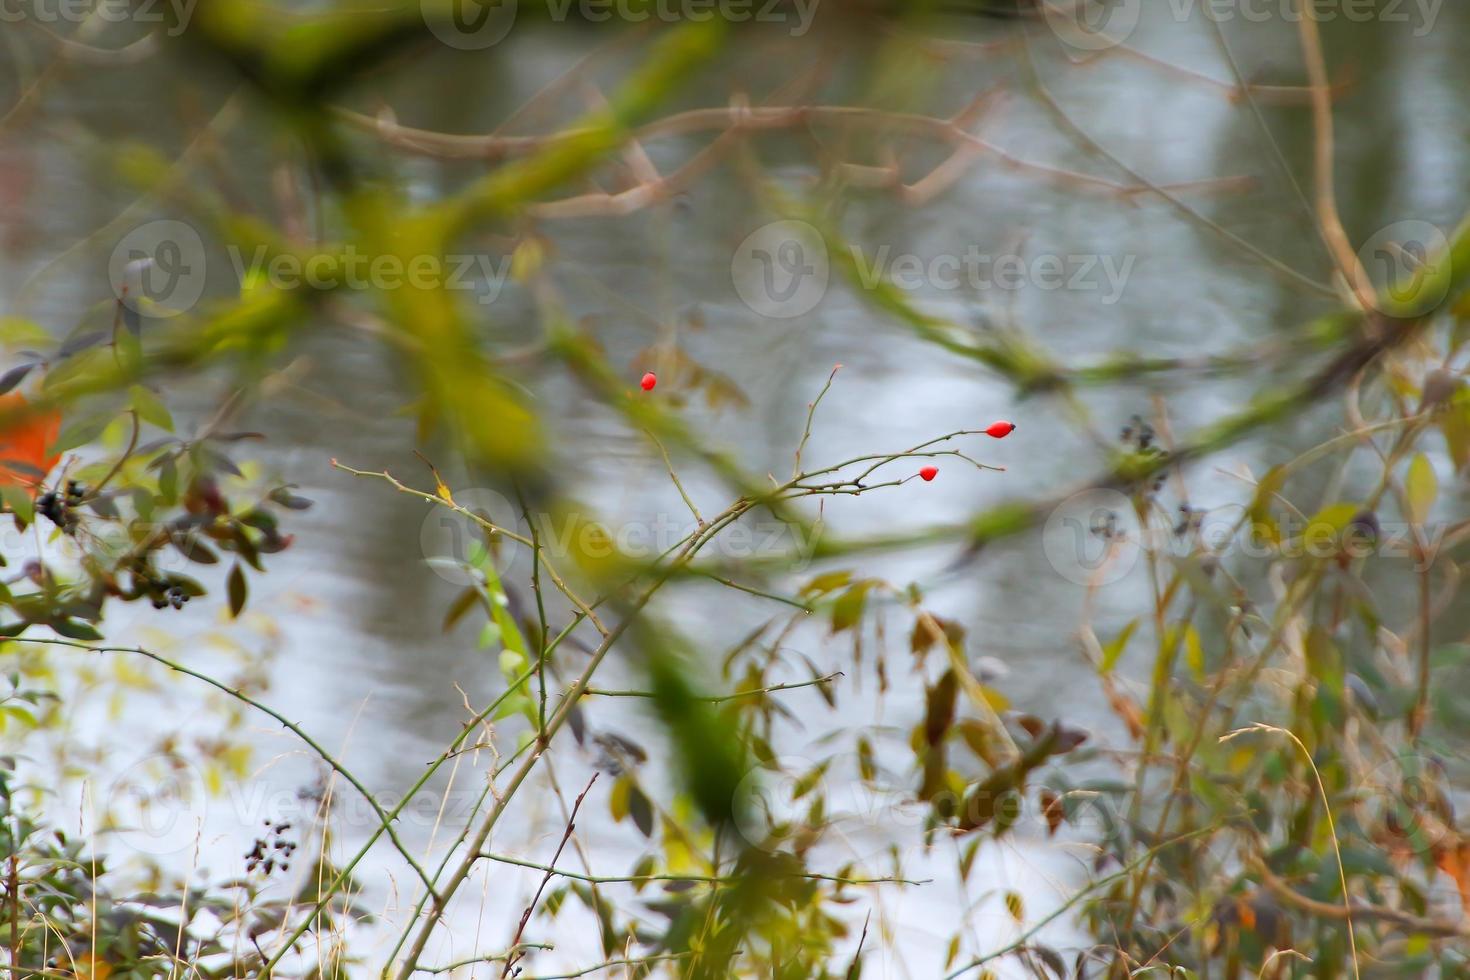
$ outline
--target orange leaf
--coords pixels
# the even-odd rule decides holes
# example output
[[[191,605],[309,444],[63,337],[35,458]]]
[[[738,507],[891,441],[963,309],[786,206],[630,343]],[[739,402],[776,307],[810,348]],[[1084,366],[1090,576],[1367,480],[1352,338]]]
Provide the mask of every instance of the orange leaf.
[[[56,463],[60,455],[52,451],[59,434],[62,416],[54,411],[29,411],[26,397],[16,392],[0,396],[0,417],[7,420],[0,424],[0,482],[27,487],[36,486]]]
[[[1453,879],[1458,890],[1463,909],[1470,910],[1470,843],[1451,839],[1449,846],[1438,849],[1435,855],[1435,863],[1438,868]]]

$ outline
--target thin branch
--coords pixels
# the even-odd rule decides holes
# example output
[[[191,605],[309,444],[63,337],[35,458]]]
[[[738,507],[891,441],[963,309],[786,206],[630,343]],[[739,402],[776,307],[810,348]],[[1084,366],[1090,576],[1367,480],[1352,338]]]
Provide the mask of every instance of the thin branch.
[[[1314,164],[1318,216],[1324,238],[1354,302],[1362,309],[1372,309],[1375,298],[1364,271],[1346,235],[1337,206],[1334,177],[1334,136],[1331,95],[1314,4],[1309,0],[1298,0],[1298,27],[1311,86],[1314,127]]]
[[[532,549],[538,555],[542,566],[558,589],[605,637],[608,631],[591,607],[572,591],[533,539],[498,525],[483,516],[439,495],[416,489],[403,484],[386,471],[367,471],[355,469],[339,462],[335,457],[330,463],[333,467],[354,476],[380,479],[388,483],[398,491],[447,508],[475,523],[488,532],[498,534]]]
[[[512,942],[512,949],[518,951],[506,957],[502,977],[509,977],[514,966],[524,954],[519,952],[525,930],[547,884],[554,874],[549,868],[541,881],[532,899],[523,912]],[[580,807],[596,781],[598,773],[594,772],[587,785],[575,800],[561,840],[551,860],[553,866],[559,858],[575,830],[575,820]]]
[[[552,864],[543,864],[491,853],[484,853],[479,857],[499,863],[541,871],[550,876],[562,877],[594,884],[637,883],[656,881],[667,881],[723,885],[738,883],[743,879],[739,876],[663,874],[624,876],[605,876],[593,875],[557,868]],[[780,873],[782,877],[829,881],[854,885],[900,884],[918,886],[932,883],[931,879],[914,880],[897,877],[861,878],[805,872]]]
[[[843,676],[843,672],[838,671],[806,681],[779,684],[761,688],[741,691],[728,695],[696,697],[692,699],[709,703],[722,703],[770,693],[823,685]],[[588,688],[583,694],[590,696],[629,698],[652,698],[657,696],[654,692],[634,690],[614,690],[594,688]]]
[[[809,403],[803,433],[794,454],[794,465],[792,473],[792,480],[796,480],[801,474],[801,458],[811,434],[815,414],[821,402],[831,387],[837,374],[842,368],[842,364],[838,363],[832,369],[825,383],[813,401]]]
[[[227,695],[270,717],[295,735],[333,770],[347,780],[369,805],[380,822],[381,829],[386,832],[399,853],[427,887],[433,892],[432,881],[397,835],[392,826],[392,818],[384,811],[370,791],[347,769],[300,727],[275,710],[244,693],[207,675],[140,647],[100,646],[61,638],[23,637],[22,642],[70,647],[96,653],[126,653],[142,656],[174,671],[204,682]]]
[[[450,972],[463,967],[484,963],[492,963],[501,962],[516,954],[519,950],[528,949],[551,950],[555,948],[552,944],[542,943],[529,943],[521,942],[515,947],[504,952],[467,958],[440,966],[432,967],[420,967],[419,972],[434,974],[440,974]]]

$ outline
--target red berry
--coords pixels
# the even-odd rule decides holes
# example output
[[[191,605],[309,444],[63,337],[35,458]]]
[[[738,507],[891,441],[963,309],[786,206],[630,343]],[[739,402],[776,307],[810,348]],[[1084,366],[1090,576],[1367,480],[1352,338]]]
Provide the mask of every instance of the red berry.
[[[987,435],[997,439],[1004,438],[1016,429],[1016,424],[1003,420],[999,420],[991,424],[985,431]]]
[[[647,372],[642,378],[640,383],[643,390],[647,391],[651,391],[657,383],[657,376],[652,372]]]
[[[926,482],[931,481],[938,475],[938,468],[932,465],[929,465],[922,468],[919,472],[920,477]]]

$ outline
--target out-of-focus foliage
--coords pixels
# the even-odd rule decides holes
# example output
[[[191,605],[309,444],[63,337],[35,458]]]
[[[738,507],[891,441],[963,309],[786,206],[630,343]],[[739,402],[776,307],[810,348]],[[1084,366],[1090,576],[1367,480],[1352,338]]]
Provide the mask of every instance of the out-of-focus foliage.
[[[411,58],[454,11],[397,4],[305,11],[233,0],[208,0],[161,32],[275,120],[291,147],[280,174],[277,222],[206,180],[184,181],[159,149],[128,141],[111,162],[136,187],[179,206],[233,248],[314,271],[303,283],[256,276],[173,317],[126,289],[77,325],[8,323],[0,416],[0,486],[5,523],[32,546],[0,587],[4,658],[17,664],[0,704],[6,730],[64,731],[49,655],[137,658],[211,686],[232,712],[264,714],[369,803],[372,831],[345,862],[329,858],[325,828],[307,845],[268,820],[247,853],[251,871],[287,873],[297,845],[317,855],[286,898],[262,897],[257,880],[148,890],[119,886],[104,851],[57,828],[0,768],[0,926],[15,973],[51,976],[340,976],[360,962],[391,976],[530,967],[560,917],[595,926],[607,969],[686,976],[860,977],[871,949],[896,939],[855,912],[873,891],[917,888],[890,841],[866,859],[828,867],[822,844],[846,831],[827,789],[839,777],[921,813],[906,842],[955,858],[958,880],[978,895],[998,886],[971,878],[979,850],[1028,829],[1084,846],[1088,876],[1066,905],[1092,937],[1084,948],[1057,949],[1014,890],[1002,899],[1022,938],[1002,941],[971,921],[945,939],[948,976],[984,976],[1002,962],[1039,976],[1224,975],[1464,974],[1470,851],[1455,818],[1465,648],[1433,633],[1458,591],[1460,524],[1432,542],[1425,532],[1442,492],[1424,444],[1442,442],[1459,478],[1470,455],[1470,400],[1462,384],[1470,231],[1464,225],[1380,289],[1367,282],[1329,207],[1315,215],[1331,262],[1325,285],[1286,268],[1227,232],[1219,236],[1270,274],[1305,281],[1320,309],[1267,346],[1195,358],[1116,357],[1066,364],[1020,330],[948,322],[882,282],[863,292],[874,316],[1030,397],[1052,397],[1097,435],[1078,392],[1163,376],[1275,367],[1246,401],[1184,436],[1169,434],[1167,403],[1132,423],[1079,488],[1117,494],[1126,511],[1091,515],[1090,536],[1142,554],[1150,577],[1150,613],[1105,637],[1083,622],[1078,643],[1128,741],[1106,746],[1071,720],[1013,709],[977,638],[930,608],[922,589],[885,572],[881,553],[905,545],[953,544],[964,562],[986,559],[986,547],[1042,524],[1065,500],[1015,498],[950,526],[842,542],[820,533],[826,500],[895,490],[936,459],[1006,480],[979,458],[997,435],[969,429],[828,464],[811,422],[831,383],[814,395],[789,478],[747,470],[684,410],[743,406],[750,400],[726,375],[663,338],[644,354],[663,371],[659,399],[637,390],[588,324],[571,318],[535,221],[566,213],[616,215],[674,194],[641,146],[654,135],[716,129],[709,146],[728,152],[750,131],[847,123],[935,131],[964,150],[974,105],[946,119],[908,111],[924,86],[926,12],[847,11],[893,36],[874,63],[873,106],[751,105],[744,90],[699,117],[661,117],[739,32],[717,16],[638,36],[637,63],[573,125],[522,140],[414,131],[339,103]],[[530,527],[499,526],[429,463],[424,478],[337,468],[473,523],[482,538],[454,571],[464,582],[444,625],[476,623],[497,692],[486,705],[463,699],[462,729],[399,800],[386,806],[247,677],[217,680],[177,657],[103,644],[105,620],[122,603],[144,600],[163,617],[206,591],[189,566],[219,566],[225,607],[239,617],[254,579],[292,539],[281,523],[308,504],[249,460],[256,435],[229,427],[234,400],[275,384],[303,334],[324,324],[357,328],[388,352],[409,382],[421,434],[514,497]],[[625,553],[593,507],[571,500],[545,454],[545,428],[518,373],[526,363],[563,374],[660,455],[694,519],[689,533],[653,557]],[[578,808],[553,784],[565,828],[550,864],[496,851],[496,830],[569,739],[597,755],[612,821],[642,840],[643,854],[625,875],[609,873],[575,847]],[[1241,474],[1251,497],[1236,519],[1265,549],[1248,562],[1202,537],[1186,491],[1197,462],[1331,398],[1345,399],[1344,435],[1262,474]],[[533,293],[537,341],[511,351],[442,280],[357,289],[354,254],[410,268],[488,230],[515,234],[513,274]],[[943,164],[915,182],[855,129],[856,163],[818,142],[813,195],[799,195],[743,158],[762,203],[807,222],[842,264],[842,195],[880,188],[922,202],[956,171]],[[691,583],[714,583],[782,607],[720,662],[656,600]],[[488,780],[470,810],[455,812],[442,862],[423,862],[398,836],[402,811],[445,768],[485,755]],[[430,962],[486,867],[535,882],[526,906],[459,962]],[[904,712],[788,757],[793,691],[834,705],[840,696],[904,697]],[[397,942],[358,953],[357,865],[376,847],[402,860],[405,915],[386,930]],[[410,193],[391,169],[391,152],[481,160],[485,171],[436,195]],[[759,513],[812,546],[745,561],[708,556],[711,544]],[[602,724],[596,705],[607,698],[641,698],[659,724],[668,772],[649,773],[650,748]],[[174,432],[169,382],[219,378],[232,390],[215,418],[188,434]],[[1412,612],[1381,602],[1383,541],[1397,528],[1416,581]],[[812,622],[853,647],[840,672],[791,653],[788,637]],[[225,739],[199,748],[217,784],[246,778],[246,760]],[[1361,456],[1377,467],[1371,493],[1313,492]],[[677,475],[696,466],[728,494],[722,510],[701,512]],[[1330,152],[1320,77],[1291,91]],[[615,650],[645,683],[627,691],[597,687],[598,670]],[[1026,29],[1045,13],[1022,3],[965,5],[965,14],[1014,14]],[[798,557],[825,563],[793,584],[777,575]],[[1463,904],[1448,909],[1431,894],[1440,878],[1453,882]],[[1134,176],[1121,195],[1177,197]],[[507,575],[515,549],[530,562]]]

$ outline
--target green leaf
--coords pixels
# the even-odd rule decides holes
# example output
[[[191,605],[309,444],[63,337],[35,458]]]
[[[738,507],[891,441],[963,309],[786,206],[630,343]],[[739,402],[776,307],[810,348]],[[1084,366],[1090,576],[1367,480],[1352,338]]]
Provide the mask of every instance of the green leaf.
[[[636,784],[630,783],[628,801],[629,813],[641,833],[646,837],[651,837],[653,832],[653,811],[651,801]]]
[[[860,621],[865,610],[867,595],[870,589],[876,584],[875,580],[863,580],[849,587],[836,601],[833,606],[831,620],[833,633],[838,633],[853,627]]]
[[[490,608],[494,624],[498,627],[501,641],[506,648],[529,658],[528,645],[518,625],[509,611],[503,586],[493,562],[487,557],[475,563],[486,579],[486,594],[487,604]]]
[[[0,484],[0,499],[26,524],[34,523],[34,502],[32,496],[22,487],[12,484]]]
[[[72,639],[88,641],[98,641],[102,639],[102,635],[93,627],[86,623],[75,620],[59,619],[48,624],[58,635]]]
[[[159,495],[164,506],[173,506],[177,501],[178,476],[177,467],[173,455],[162,458],[158,471]]]
[[[171,543],[191,561],[201,564],[216,564],[219,560],[217,554],[209,548],[197,537],[191,533],[176,532],[170,536]]]
[[[171,415],[166,407],[154,392],[140,385],[134,385],[130,390],[131,404],[141,420],[169,432],[174,432],[174,425]]]
[[[846,586],[852,580],[852,572],[848,570],[825,573],[817,576],[802,587],[799,594],[803,597],[807,597],[825,594]]]
[[[229,605],[232,617],[238,617],[245,607],[247,599],[247,582],[241,565],[236,562],[229,575],[227,585]]]
[[[51,448],[52,452],[63,453],[90,443],[98,439],[111,421],[110,417],[100,415],[78,419],[69,423],[63,427],[56,441]]]

